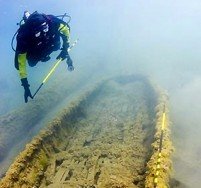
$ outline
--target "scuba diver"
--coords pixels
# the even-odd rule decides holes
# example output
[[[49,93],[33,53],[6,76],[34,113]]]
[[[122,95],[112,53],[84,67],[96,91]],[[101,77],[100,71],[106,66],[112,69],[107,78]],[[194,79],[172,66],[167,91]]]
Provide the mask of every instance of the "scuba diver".
[[[30,86],[28,82],[27,77],[26,64],[32,67],[36,65],[39,61],[44,62],[50,60],[50,54],[54,51],[61,49],[59,54],[56,59],[66,60],[68,67],[69,72],[74,70],[73,63],[68,53],[69,43],[70,28],[68,24],[61,19],[56,16],[52,15],[41,14],[36,11],[31,14],[25,10],[22,22],[23,22],[17,32],[17,43],[15,55],[15,68],[18,70],[22,85],[24,88],[24,99],[26,104],[28,101],[28,97],[33,98],[33,97],[29,88]],[[62,38],[62,49],[61,45],[60,38]]]

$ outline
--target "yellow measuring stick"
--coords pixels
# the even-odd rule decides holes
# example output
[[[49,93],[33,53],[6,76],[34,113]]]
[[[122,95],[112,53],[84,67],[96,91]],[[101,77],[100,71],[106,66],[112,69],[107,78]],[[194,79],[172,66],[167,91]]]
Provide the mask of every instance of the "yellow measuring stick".
[[[44,79],[42,82],[43,83],[45,83],[53,72],[54,72],[56,68],[60,63],[62,61],[61,57],[60,59],[58,59],[53,67],[48,74]]]
[[[159,147],[159,152],[157,161],[156,172],[154,179],[154,187],[157,188],[158,180],[158,179],[160,172],[159,172],[161,168],[161,159],[162,153],[161,155],[163,140],[163,135],[165,126],[166,116],[165,109],[165,105],[164,107],[162,117],[161,133]]]
[[[61,58],[59,59],[55,62],[55,64],[44,79],[34,94],[33,97],[34,99],[35,96],[41,88],[46,81],[48,80],[51,75],[55,70],[60,63],[61,61],[62,63],[62,59]],[[68,48],[68,52],[75,46],[78,41],[78,40],[79,39],[75,40],[73,44]]]

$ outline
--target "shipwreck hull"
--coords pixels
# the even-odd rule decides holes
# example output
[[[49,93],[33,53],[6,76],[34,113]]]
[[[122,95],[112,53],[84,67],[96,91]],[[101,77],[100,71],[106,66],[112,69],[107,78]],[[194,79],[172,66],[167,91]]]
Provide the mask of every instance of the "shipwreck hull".
[[[139,75],[133,75],[129,76],[121,76],[111,79],[103,81],[97,85],[66,107],[60,115],[50,123],[46,129],[41,131],[39,135],[34,138],[18,156],[7,172],[5,177],[0,181],[0,187],[52,187],[109,188],[119,188],[154,187],[155,172],[157,164],[157,154],[160,135],[160,123],[165,104],[167,99],[145,78]],[[161,159],[163,160],[161,176],[156,178],[163,180],[161,185],[164,187],[168,186],[169,176],[171,167],[170,156],[172,149],[169,135],[169,131],[164,132],[164,144],[166,155]],[[165,165],[166,171],[163,170],[163,164]]]

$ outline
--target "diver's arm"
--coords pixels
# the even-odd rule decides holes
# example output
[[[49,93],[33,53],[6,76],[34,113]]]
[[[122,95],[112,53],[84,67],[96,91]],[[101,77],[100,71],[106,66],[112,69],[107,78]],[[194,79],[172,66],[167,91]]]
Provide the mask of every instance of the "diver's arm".
[[[70,28],[69,29],[68,25],[61,23],[60,24],[59,29],[58,29],[61,35],[63,42],[62,50],[57,58],[57,59],[62,58],[62,60],[67,59],[68,69],[69,71],[73,71],[74,69],[73,62],[68,53],[69,44]]]
[[[28,54],[24,53],[21,53],[23,54],[19,54],[17,55],[18,67],[19,75],[21,79],[22,86],[24,87],[24,95],[25,103],[29,102],[28,101],[28,97],[33,98],[31,93],[29,87],[30,86],[27,79],[26,63],[27,60],[26,55]]]
[[[21,79],[27,78],[26,63],[27,60],[26,55],[28,54],[24,53],[22,54],[18,54],[17,59],[18,65],[18,69],[19,75]]]
[[[70,34],[70,30],[68,26],[63,24],[64,23],[60,23],[59,28],[60,29],[58,29],[61,35],[63,41],[63,45],[62,48],[67,50],[69,46],[69,40]]]

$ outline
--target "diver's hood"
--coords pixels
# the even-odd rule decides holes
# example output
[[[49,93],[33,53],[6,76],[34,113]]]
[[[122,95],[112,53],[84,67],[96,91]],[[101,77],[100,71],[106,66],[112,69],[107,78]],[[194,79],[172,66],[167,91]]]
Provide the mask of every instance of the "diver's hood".
[[[39,31],[41,30],[41,26],[45,26],[44,25],[45,22],[47,25],[47,21],[48,21],[45,15],[44,14],[40,14],[37,12],[35,12],[31,14],[28,18],[26,22],[26,24],[33,32],[33,30],[35,31]]]

